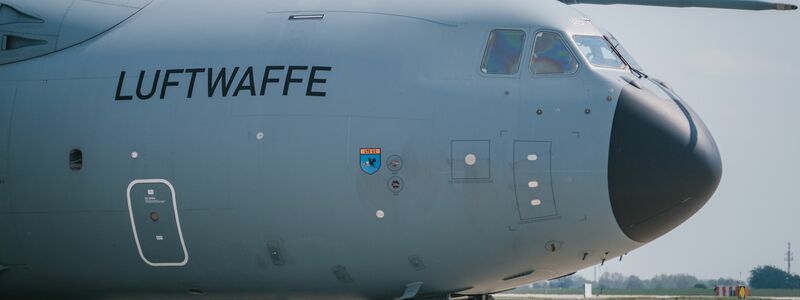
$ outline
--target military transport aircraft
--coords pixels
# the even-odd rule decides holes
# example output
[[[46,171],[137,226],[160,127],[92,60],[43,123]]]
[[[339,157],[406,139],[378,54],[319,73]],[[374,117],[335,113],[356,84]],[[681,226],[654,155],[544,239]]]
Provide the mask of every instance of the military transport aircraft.
[[[760,10],[794,10],[797,6],[746,0],[591,0],[425,1],[11,0],[0,1],[0,299],[105,298],[444,299],[463,294],[477,300],[522,284],[559,277],[628,253],[676,227],[704,205],[720,182],[721,162],[715,143],[703,122],[668,84],[647,75],[616,39],[570,5],[580,3],[699,7]]]

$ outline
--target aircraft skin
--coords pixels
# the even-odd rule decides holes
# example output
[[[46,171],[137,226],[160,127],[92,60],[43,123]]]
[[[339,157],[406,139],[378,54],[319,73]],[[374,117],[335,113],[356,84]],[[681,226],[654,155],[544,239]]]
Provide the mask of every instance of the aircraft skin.
[[[671,230],[699,209],[716,189],[721,171],[719,153],[703,123],[670,89],[636,77],[628,70],[593,67],[578,51],[570,35],[603,35],[583,14],[557,1],[405,1],[399,2],[156,0],[93,37],[65,49],[0,66],[0,299],[70,298],[95,299],[155,298],[382,299],[425,297],[446,299],[450,295],[482,295],[564,275],[618,257]],[[538,32],[555,32],[563,38],[580,65],[575,75],[535,76],[529,68],[533,43]],[[487,75],[480,70],[489,35],[496,29],[524,30],[525,39],[519,71],[511,75]],[[649,116],[620,116],[624,102],[645,110],[637,98],[655,105]],[[671,137],[682,147],[676,157],[650,150]],[[649,117],[669,123],[661,136],[641,131]],[[81,150],[80,170],[71,170],[72,150]],[[614,201],[618,193],[637,198],[634,204]],[[9,1],[21,11],[30,3]],[[655,96],[656,92],[674,96],[670,101]],[[668,191],[687,196],[676,200]]]

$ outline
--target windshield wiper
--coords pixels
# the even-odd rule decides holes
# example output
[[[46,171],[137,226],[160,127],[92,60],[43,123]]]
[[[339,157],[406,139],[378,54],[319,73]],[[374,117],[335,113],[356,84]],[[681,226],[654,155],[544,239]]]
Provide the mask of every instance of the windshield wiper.
[[[611,48],[614,54],[618,56],[622,61],[630,70],[633,73],[640,79],[643,78],[649,78],[649,76],[642,71],[638,70],[638,69],[633,67],[626,59],[617,48],[617,47],[607,36],[603,35],[603,37],[609,45]]]

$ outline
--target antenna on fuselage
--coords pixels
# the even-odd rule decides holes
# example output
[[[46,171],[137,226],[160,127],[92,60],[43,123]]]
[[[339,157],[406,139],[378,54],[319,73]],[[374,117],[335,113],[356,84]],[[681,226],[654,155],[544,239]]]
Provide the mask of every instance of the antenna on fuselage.
[[[561,2],[569,5],[578,4],[587,4],[610,5],[614,4],[637,5],[648,6],[671,7],[676,7],[680,8],[689,7],[716,8],[723,9],[754,10],[796,10],[799,6],[792,4],[778,3],[750,0],[684,0],[680,1],[670,0],[558,0]]]

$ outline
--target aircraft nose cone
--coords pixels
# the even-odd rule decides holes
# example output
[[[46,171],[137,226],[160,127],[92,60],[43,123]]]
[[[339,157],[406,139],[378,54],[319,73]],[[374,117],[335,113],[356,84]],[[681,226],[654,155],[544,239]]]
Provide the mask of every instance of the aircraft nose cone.
[[[608,171],[609,194],[615,218],[623,232],[632,240],[643,243],[651,241],[678,226],[699,210],[714,193],[720,181],[722,170],[720,155],[711,134],[701,120],[686,104],[679,100],[667,100],[660,98],[649,91],[628,85],[621,93],[614,117],[611,138]]]

